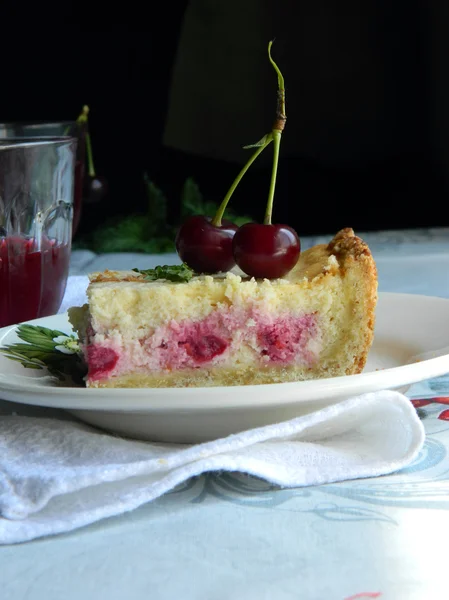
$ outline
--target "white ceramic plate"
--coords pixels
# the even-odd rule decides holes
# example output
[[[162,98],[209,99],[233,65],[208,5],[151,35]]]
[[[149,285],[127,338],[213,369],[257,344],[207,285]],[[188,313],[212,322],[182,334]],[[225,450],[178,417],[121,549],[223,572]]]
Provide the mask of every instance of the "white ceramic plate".
[[[90,389],[58,386],[42,371],[28,370],[0,354],[0,398],[21,403],[64,409],[86,422],[122,435],[156,441],[191,442],[217,438],[249,428],[289,419],[336,402],[346,397],[383,389],[399,389],[404,392],[410,384],[449,373],[449,299],[406,294],[379,293],[374,341],[364,372],[358,375],[292,383],[251,386],[173,389]],[[71,333],[66,313],[29,322]],[[0,329],[0,346],[16,342],[15,326]]]

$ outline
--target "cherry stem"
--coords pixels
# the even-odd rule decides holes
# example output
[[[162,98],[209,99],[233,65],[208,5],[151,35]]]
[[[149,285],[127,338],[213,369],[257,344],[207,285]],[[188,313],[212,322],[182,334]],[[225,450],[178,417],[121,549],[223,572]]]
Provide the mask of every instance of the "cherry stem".
[[[273,134],[268,134],[265,139],[263,145],[259,146],[249,159],[237,176],[228,191],[220,205],[214,218],[213,218],[211,223],[216,227],[220,227],[222,223],[222,219],[226,208],[229,201],[232,195],[245,173],[260,154],[271,142],[273,139]]]
[[[91,139],[89,131],[86,131],[85,137],[86,151],[87,160],[88,168],[88,175],[92,178],[96,176],[94,166],[92,148]]]
[[[266,226],[271,224],[273,205],[277,174],[279,156],[279,152],[281,137],[281,131],[275,130],[272,135],[273,135],[273,162],[271,179],[266,210],[265,214],[264,223]]]
[[[86,127],[85,136],[86,151],[88,168],[88,173],[90,177],[95,177],[96,173],[95,172],[90,134],[88,128],[88,115],[90,110],[88,105],[84,105],[82,111],[75,122],[79,125],[83,125]]]
[[[271,51],[272,41],[269,41],[268,50],[269,59],[277,74],[278,78],[278,97],[276,113],[276,117],[271,134],[273,141],[273,162],[271,179],[265,216],[264,221],[265,225],[271,225],[274,198],[277,174],[279,158],[279,154],[282,132],[285,126],[286,119],[285,108],[285,94],[284,79],[280,70],[271,57]]]
[[[89,108],[87,105],[84,105],[82,111],[76,120],[76,124],[83,124],[88,122],[88,118]],[[64,131],[64,135],[68,135],[70,132],[71,127],[69,125]]]
[[[280,102],[279,111],[285,118],[285,85],[283,76],[279,68],[271,56],[271,47],[273,42],[271,40],[268,46],[268,53],[269,59],[275,70],[277,74],[278,78],[278,91]]]
[[[78,117],[77,119],[77,123],[87,123],[88,121],[89,106],[85,105],[84,104],[82,111]]]

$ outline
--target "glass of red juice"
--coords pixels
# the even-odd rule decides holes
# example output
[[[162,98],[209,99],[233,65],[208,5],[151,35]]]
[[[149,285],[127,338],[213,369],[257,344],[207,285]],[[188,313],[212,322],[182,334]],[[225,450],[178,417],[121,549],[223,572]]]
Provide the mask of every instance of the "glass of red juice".
[[[77,140],[72,136],[63,137],[0,139],[0,327],[19,323],[37,318],[56,314],[61,304],[67,282],[71,251],[75,168]]]
[[[77,144],[75,168],[73,211],[74,211],[72,225],[72,238],[75,236],[80,222],[82,207],[84,175],[85,175],[85,135],[88,127],[85,123],[77,121],[24,121],[22,122],[12,122],[0,123],[0,139],[9,138],[39,138],[69,136],[77,138]]]

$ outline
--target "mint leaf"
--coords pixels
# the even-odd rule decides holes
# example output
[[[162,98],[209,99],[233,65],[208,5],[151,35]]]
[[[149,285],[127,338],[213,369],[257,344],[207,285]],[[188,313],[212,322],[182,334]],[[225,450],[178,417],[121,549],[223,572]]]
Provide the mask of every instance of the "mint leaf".
[[[184,263],[181,265],[172,265],[156,266],[154,269],[142,270],[135,268],[131,270],[141,274],[149,281],[154,281],[160,279],[165,279],[174,282],[187,282],[193,277],[194,271]]]

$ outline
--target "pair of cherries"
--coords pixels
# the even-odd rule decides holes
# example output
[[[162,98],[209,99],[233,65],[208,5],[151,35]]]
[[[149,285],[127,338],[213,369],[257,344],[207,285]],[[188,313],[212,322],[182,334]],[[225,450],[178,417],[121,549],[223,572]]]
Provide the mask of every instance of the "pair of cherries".
[[[196,272],[209,274],[228,271],[236,265],[250,277],[273,279],[283,277],[295,266],[300,254],[300,241],[296,232],[288,225],[248,223],[238,227],[230,221],[222,220],[220,225],[214,225],[210,218],[197,214],[184,222],[176,235],[176,248],[181,260]]]
[[[295,266],[300,254],[300,241],[295,231],[287,225],[272,224],[271,220],[278,164],[280,143],[286,120],[285,107],[285,88],[284,79],[277,65],[271,57],[271,40],[268,45],[268,57],[277,74],[278,86],[276,116],[271,132],[267,134],[258,142],[244,147],[256,150],[244,166],[232,184],[213,219],[200,215],[193,216],[182,225],[176,236],[176,249],[183,262],[196,272],[209,274],[228,271],[236,265],[250,277],[273,279],[283,277]],[[238,228],[233,222],[223,220],[223,214],[232,195],[243,176],[259,155],[272,142],[274,147],[272,172],[264,223],[248,223]]]

